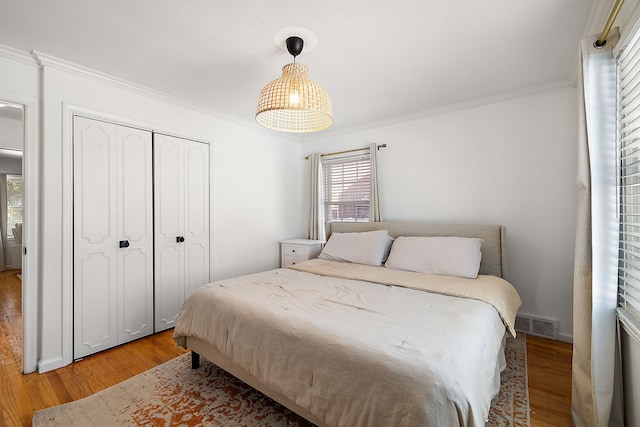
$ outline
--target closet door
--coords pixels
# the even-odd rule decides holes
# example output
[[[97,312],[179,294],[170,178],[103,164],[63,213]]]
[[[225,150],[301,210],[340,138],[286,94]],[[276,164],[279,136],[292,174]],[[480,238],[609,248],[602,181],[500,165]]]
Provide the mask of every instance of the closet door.
[[[209,282],[209,145],[179,138],[154,133],[154,160],[155,276],[155,331],[160,331],[174,326],[185,298],[196,288]]]
[[[151,132],[125,127],[117,127],[117,156],[118,220],[118,345],[153,333],[153,234],[152,191],[153,185]]]
[[[153,333],[153,287],[152,170],[151,133],[84,118],[74,118],[74,359]]]
[[[185,222],[184,226],[185,240],[184,244],[185,252],[185,298],[189,296],[195,289],[209,282],[209,229],[210,225],[209,208],[209,145],[185,140],[184,144],[185,168]]]
[[[184,214],[183,197],[184,180],[183,176],[184,166],[182,140],[154,133],[154,209],[155,277],[155,332],[174,327],[184,298],[184,244],[179,241],[183,233]]]
[[[117,310],[118,274],[116,162],[116,126],[109,124],[75,117],[74,122],[74,316],[74,359],[117,345],[118,314]]]

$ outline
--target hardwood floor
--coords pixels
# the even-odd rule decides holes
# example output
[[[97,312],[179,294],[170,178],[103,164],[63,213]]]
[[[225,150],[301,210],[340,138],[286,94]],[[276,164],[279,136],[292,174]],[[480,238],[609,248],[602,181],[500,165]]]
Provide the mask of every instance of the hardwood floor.
[[[177,347],[172,338],[172,329],[85,358],[81,361],[60,369],[42,374],[34,373],[26,375],[22,374],[22,336],[21,281],[16,275],[19,270],[0,272],[0,426],[30,426],[33,414],[37,410],[79,399],[97,392],[171,359],[186,352],[183,348]]]
[[[22,337],[21,280],[15,275],[20,271],[12,270],[0,273],[0,427],[30,426],[33,413],[38,410],[79,399],[104,389],[184,353],[183,349],[177,347],[171,338],[172,329],[91,356],[63,368],[42,374],[35,373],[26,375],[22,374]],[[571,345],[529,336],[527,340],[529,391],[532,427],[543,426],[571,426],[570,400],[571,386]]]
[[[545,427],[549,426],[556,427],[572,427],[571,408],[571,378],[572,348],[571,344],[559,342],[527,335],[527,353],[528,383],[531,427]]]

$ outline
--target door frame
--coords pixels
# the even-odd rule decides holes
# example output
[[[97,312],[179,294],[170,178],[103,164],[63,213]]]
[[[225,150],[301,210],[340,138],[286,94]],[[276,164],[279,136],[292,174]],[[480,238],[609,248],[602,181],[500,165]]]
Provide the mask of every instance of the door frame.
[[[39,305],[40,261],[41,256],[39,243],[40,237],[40,172],[39,164],[40,160],[39,127],[39,106],[38,99],[20,96],[12,93],[0,92],[0,100],[23,106],[23,155],[22,160],[23,192],[23,245],[24,249],[22,255],[22,298],[23,342],[22,369],[24,374],[33,372],[38,369],[38,341],[40,330],[38,309]]]
[[[213,236],[214,229],[212,225],[214,196],[213,174],[211,170],[214,166],[214,141],[193,137],[187,132],[137,118],[122,116],[101,110],[63,101],[62,106],[62,193],[67,196],[62,199],[62,236],[61,240],[62,264],[61,272],[62,286],[61,313],[62,311],[61,326],[62,360],[56,362],[60,366],[48,365],[45,369],[39,368],[43,372],[73,363],[73,121],[75,116],[134,128],[155,133],[159,133],[209,145],[209,238],[210,242],[209,255],[209,279],[213,279],[214,263]]]

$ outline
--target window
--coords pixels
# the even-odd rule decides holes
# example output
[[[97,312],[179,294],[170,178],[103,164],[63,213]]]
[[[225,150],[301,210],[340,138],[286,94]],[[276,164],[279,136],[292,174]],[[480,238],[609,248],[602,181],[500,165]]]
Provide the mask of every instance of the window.
[[[331,159],[323,158],[324,195],[325,199],[324,205],[326,222],[368,222],[370,213],[370,154],[345,157]]]
[[[13,238],[13,229],[16,223],[23,223],[23,207],[22,184],[22,175],[7,175],[7,238]]]
[[[619,184],[619,205],[618,294],[619,307],[623,310],[624,314],[640,322],[640,45],[637,34],[624,50],[618,57],[618,116],[619,136],[618,140]]]

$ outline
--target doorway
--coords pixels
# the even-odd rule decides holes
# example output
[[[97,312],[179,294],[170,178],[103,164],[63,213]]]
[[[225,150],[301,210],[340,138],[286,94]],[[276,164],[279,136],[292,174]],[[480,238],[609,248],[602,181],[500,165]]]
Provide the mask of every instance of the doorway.
[[[22,282],[23,240],[23,214],[24,202],[23,183],[24,121],[24,109],[23,105],[0,100],[0,302],[0,321],[3,327],[4,334],[0,339],[4,341],[13,354],[16,365],[23,371],[24,342],[23,331],[23,286]]]

